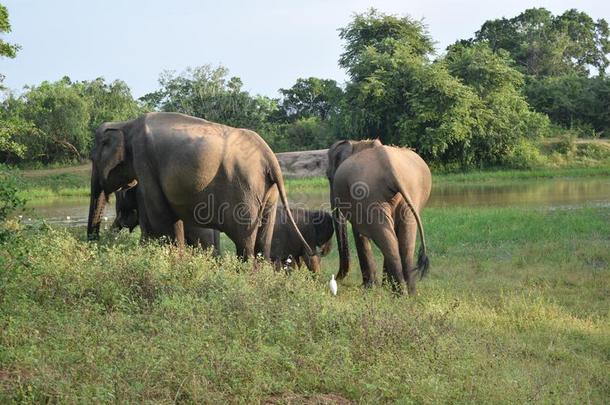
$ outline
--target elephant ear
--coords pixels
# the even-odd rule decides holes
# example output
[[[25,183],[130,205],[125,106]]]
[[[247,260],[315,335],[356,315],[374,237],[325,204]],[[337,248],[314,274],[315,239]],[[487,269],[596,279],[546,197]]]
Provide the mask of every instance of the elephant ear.
[[[100,174],[105,184],[107,180],[110,172],[121,163],[124,161],[125,153],[125,138],[123,133],[120,129],[114,128],[108,128],[103,132],[99,142],[99,166]]]
[[[335,143],[329,148],[328,153],[328,161],[327,176],[329,180],[334,178],[334,175],[340,164],[352,154],[353,150],[353,146],[351,140],[343,140]]]

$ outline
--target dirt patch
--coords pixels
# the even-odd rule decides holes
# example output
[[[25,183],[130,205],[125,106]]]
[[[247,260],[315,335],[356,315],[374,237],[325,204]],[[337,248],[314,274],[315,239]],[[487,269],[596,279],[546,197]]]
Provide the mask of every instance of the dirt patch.
[[[22,173],[24,177],[29,178],[43,177],[45,176],[62,174],[69,173],[90,173],[91,169],[91,163],[88,163],[77,166],[74,166],[58,168],[47,169],[43,169],[23,170]]]

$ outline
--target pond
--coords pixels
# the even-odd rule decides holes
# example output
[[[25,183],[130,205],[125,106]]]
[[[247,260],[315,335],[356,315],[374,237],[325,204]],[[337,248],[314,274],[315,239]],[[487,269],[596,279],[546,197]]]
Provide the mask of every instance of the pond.
[[[525,207],[564,207],[588,205],[610,206],[610,178],[563,178],[559,179],[527,180],[502,184],[445,184],[434,187],[428,206],[441,208],[460,207],[518,206]],[[77,226],[86,225],[89,199],[73,199],[57,200],[50,203],[31,205],[31,212],[24,214],[26,223],[31,218],[44,218],[47,222],[64,224],[68,226]],[[328,208],[328,189],[306,193],[295,190],[290,191],[291,202],[310,208]],[[114,218],[114,198],[111,203],[107,205],[105,216],[108,226]]]

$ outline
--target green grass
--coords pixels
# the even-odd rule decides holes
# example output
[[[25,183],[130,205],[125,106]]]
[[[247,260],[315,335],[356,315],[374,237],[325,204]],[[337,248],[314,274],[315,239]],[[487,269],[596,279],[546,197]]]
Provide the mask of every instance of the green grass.
[[[39,203],[67,197],[89,197],[90,189],[90,175],[88,171],[78,170],[81,166],[70,169],[71,168],[56,170],[42,170],[26,171],[22,177],[21,184],[20,197],[24,198],[28,201],[34,203]]]
[[[84,229],[18,228],[0,249],[0,402],[248,402],[346,399],[366,403],[396,402],[451,403],[455,402],[508,403],[538,402],[567,403],[605,403],[610,396],[610,293],[609,208],[562,209],[426,209],[423,216],[432,260],[430,276],[419,283],[417,298],[395,297],[386,286],[362,290],[357,263],[335,297],[328,295],[327,280],[337,267],[336,251],[323,261],[323,275],[316,279],[303,270],[287,276],[264,267],[255,272],[227,252],[221,260],[191,251],[182,254],[164,245],[139,245],[136,235],[103,233],[100,243],[87,244]]]
[[[473,171],[461,173],[435,173],[433,170],[433,186],[461,184],[471,186],[489,184],[499,185],[503,184],[507,185],[513,183],[518,184],[524,180],[535,180],[557,178],[574,178],[605,177],[610,176],[610,165],[605,166],[576,168],[545,169],[527,170],[505,170]],[[289,193],[292,191],[297,192],[310,193],[328,189],[328,180],[323,177],[313,177],[315,178],[289,179],[285,181]]]

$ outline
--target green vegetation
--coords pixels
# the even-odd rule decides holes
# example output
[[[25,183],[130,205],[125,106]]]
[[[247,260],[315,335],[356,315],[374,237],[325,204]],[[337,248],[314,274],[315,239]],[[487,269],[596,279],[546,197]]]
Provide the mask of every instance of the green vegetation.
[[[607,248],[608,209],[546,210],[506,209],[428,209],[423,212],[433,263],[431,275],[420,283],[418,298],[396,298],[388,288],[360,289],[357,264],[335,298],[326,289],[330,273],[336,271],[336,253],[323,261],[323,275],[317,280],[302,270],[287,276],[265,267],[256,272],[230,255],[218,260],[197,252],[180,254],[167,246],[137,244],[137,235],[104,233],[99,244],[87,244],[84,229],[22,228],[13,222],[14,236],[2,245],[0,256],[0,401],[57,402],[128,401],[258,402],[266,399],[343,398],[364,402],[527,402],[601,403],[610,395],[610,301],[610,253]]]
[[[186,69],[182,72],[166,71],[160,74],[158,89],[134,101],[128,86],[120,80],[108,82],[103,78],[73,83],[68,77],[27,87],[20,96],[8,92],[0,106],[0,162],[23,165],[65,163],[86,160],[95,128],[102,122],[133,118],[146,111],[175,111],[259,132],[275,152],[325,148],[338,139],[380,138],[384,143],[414,147],[433,167],[448,171],[493,168],[536,168],[549,165],[562,166],[569,162],[559,155],[549,161],[539,147],[550,136],[597,138],[607,136],[610,125],[610,81],[606,72],[610,47],[610,31],[604,19],[595,20],[585,13],[573,9],[556,16],[544,8],[531,8],[513,18],[485,21],[472,39],[456,41],[443,52],[435,52],[433,39],[423,24],[407,16],[388,15],[373,9],[357,15],[338,32],[344,43],[344,51],[339,57],[338,64],[348,72],[349,80],[342,86],[333,80],[313,77],[299,78],[292,87],[279,89],[279,99],[247,93],[240,77],[230,76],[227,67],[205,65]],[[0,11],[0,33],[9,31],[8,14],[4,6]],[[17,47],[0,41],[4,56],[14,57]]]
[[[71,81],[68,77],[27,87],[21,95],[7,93],[0,104],[0,162],[38,168],[20,171],[0,164],[0,402],[264,402],[335,401],[419,403],[503,402],[604,403],[610,396],[610,252],[607,245],[610,208],[429,208],[422,212],[432,264],[430,276],[418,284],[419,296],[397,298],[388,287],[363,290],[351,236],[353,270],[332,298],[326,285],[339,260],[335,249],[323,261],[323,273],[316,278],[305,271],[275,272],[264,263],[255,270],[235,258],[225,237],[222,258],[152,242],[140,245],[137,234],[103,232],[98,243],[87,243],[85,229],[26,225],[13,216],[26,200],[33,205],[55,199],[89,197],[89,165],[60,167],[86,160],[95,128],[103,121],[129,119],[145,111],[176,111],[258,131],[275,151],[324,148],[337,139],[380,137],[384,142],[416,147],[434,169],[434,184],[510,184],[538,178],[610,176],[610,145],[604,140],[579,138],[607,137],[610,126],[610,80],[606,72],[610,47],[608,23],[572,9],[557,17],[544,9],[528,9],[515,18],[486,21],[473,39],[456,42],[437,58],[433,53],[433,40],[420,22],[371,10],[355,16],[340,32],[346,48],[339,61],[351,78],[343,87],[330,79],[301,78],[278,99],[248,94],[237,77],[229,77],[227,68],[204,66],[160,75],[159,90],[134,101],[128,86],[120,80]],[[288,192],[322,196],[329,191],[326,178],[286,180]],[[19,46],[0,40],[0,57],[15,57]],[[11,31],[7,9],[0,4],[0,35]],[[383,258],[376,252],[378,269]]]

